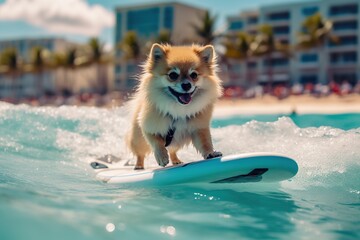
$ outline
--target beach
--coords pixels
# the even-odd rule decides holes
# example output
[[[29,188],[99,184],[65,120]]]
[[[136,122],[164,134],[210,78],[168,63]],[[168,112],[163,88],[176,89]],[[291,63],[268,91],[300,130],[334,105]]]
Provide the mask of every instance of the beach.
[[[333,94],[326,96],[317,97],[309,94],[296,95],[292,95],[286,98],[280,99],[270,95],[266,95],[249,99],[239,98],[223,98],[219,99],[215,106],[214,117],[225,117],[236,114],[289,114],[293,113],[298,114],[309,114],[313,113],[326,114],[356,113],[360,113],[360,94],[354,94],[339,95]],[[61,106],[65,105],[76,106],[99,107],[104,108],[116,108],[122,106],[127,103],[127,99],[131,98],[131,95],[125,95],[114,92],[103,96],[95,95],[88,97],[84,100],[82,96],[74,96],[67,98],[59,98],[47,99],[43,101],[39,100],[25,101],[20,101],[19,104],[24,104],[34,106]]]
[[[309,114],[313,113],[328,114],[353,113],[360,113],[360,94],[350,94],[342,96],[334,95],[335,94],[322,97],[317,97],[310,95],[304,95],[292,96],[280,100],[274,97],[266,95],[265,96],[251,99],[222,99],[217,103],[214,114],[216,117],[227,116],[237,114],[289,114],[293,113],[300,114]]]

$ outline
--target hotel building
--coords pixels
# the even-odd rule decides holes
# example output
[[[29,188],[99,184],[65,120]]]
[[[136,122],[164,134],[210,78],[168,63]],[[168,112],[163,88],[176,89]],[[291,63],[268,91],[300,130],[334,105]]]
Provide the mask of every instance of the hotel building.
[[[338,44],[327,41],[323,47],[306,50],[298,50],[291,57],[287,57],[279,53],[272,54],[270,62],[262,58],[250,58],[245,62],[233,61],[229,70],[230,84],[237,85],[249,86],[249,76],[257,83],[265,83],[269,81],[268,70],[269,65],[272,69],[272,81],[290,85],[298,83],[315,83],[326,84],[332,81],[341,83],[345,81],[355,85],[360,77],[360,2],[357,0],[319,0],[317,1],[305,1],[300,3],[296,3],[264,6],[256,11],[242,12],[236,16],[231,16],[227,18],[228,26],[228,32],[232,32],[243,31],[253,35],[257,33],[257,26],[264,24],[268,24],[272,26],[275,38],[283,43],[294,46],[297,44],[298,36],[302,24],[307,17],[319,12],[326,19],[333,21],[333,29],[332,33],[338,37],[340,41]]]
[[[136,83],[135,75],[141,71],[138,66],[139,62],[129,59],[125,59],[120,48],[118,46],[127,32],[132,31],[136,32],[141,44],[146,44],[157,37],[162,30],[167,30],[170,34],[170,39],[173,44],[183,44],[187,43],[198,42],[201,40],[196,35],[193,25],[200,25],[202,16],[205,14],[206,10],[175,2],[165,2],[167,3],[162,3],[142,5],[134,5],[127,7],[119,7],[115,9],[116,20],[115,33],[115,47],[116,51],[115,74],[115,89],[123,91],[132,90]]]
[[[0,53],[7,49],[11,48],[16,49],[19,59],[23,62],[29,62],[30,60],[31,50],[35,47],[41,47],[47,50],[52,52],[56,52],[65,51],[67,47],[69,47],[70,43],[63,39],[55,38],[33,38],[35,39],[25,38],[27,39],[0,40]],[[26,73],[22,73],[17,76],[17,81],[15,82],[7,75],[0,75],[0,98],[13,98],[34,97],[38,97],[38,77],[34,74]],[[55,71],[44,71],[42,78],[43,88],[42,86],[43,91],[48,92],[55,92],[56,90],[55,82],[56,78],[54,72]],[[13,96],[15,92],[18,96]]]

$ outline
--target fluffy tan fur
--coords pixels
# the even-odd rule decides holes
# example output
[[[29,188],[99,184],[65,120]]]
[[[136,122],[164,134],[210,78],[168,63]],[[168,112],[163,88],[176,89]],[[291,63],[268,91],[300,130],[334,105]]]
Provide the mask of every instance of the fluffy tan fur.
[[[175,152],[191,142],[204,158],[216,157],[222,154],[214,151],[210,133],[210,122],[215,102],[222,93],[221,82],[216,73],[216,57],[212,45],[202,46],[195,45],[189,46],[175,46],[154,44],[144,67],[144,72],[141,76],[138,88],[131,103],[133,110],[132,126],[126,140],[127,144],[132,152],[137,158],[135,169],[144,169],[144,159],[149,153],[153,152],[157,161],[160,166],[167,166],[170,157],[173,164],[181,163]],[[176,129],[170,145],[165,147],[166,139],[169,129]],[[179,77],[175,80],[170,78],[174,75]],[[187,84],[190,89],[183,87]]]

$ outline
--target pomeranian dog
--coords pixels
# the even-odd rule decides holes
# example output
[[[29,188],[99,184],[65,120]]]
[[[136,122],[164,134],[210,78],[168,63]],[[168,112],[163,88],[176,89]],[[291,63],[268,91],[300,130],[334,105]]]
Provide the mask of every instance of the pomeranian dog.
[[[210,122],[215,102],[222,94],[221,82],[216,73],[217,68],[215,52],[213,46],[209,45],[205,46],[194,45],[190,46],[176,46],[153,44],[147,60],[144,65],[144,70],[140,78],[140,82],[130,106],[134,110],[131,129],[127,136],[126,141],[131,151],[137,158],[135,169],[144,169],[144,158],[153,151],[158,165],[165,167],[169,162],[169,157],[174,165],[182,163],[177,156],[177,151],[191,142],[199,153],[206,159],[222,156],[220,152],[214,151],[210,131]]]

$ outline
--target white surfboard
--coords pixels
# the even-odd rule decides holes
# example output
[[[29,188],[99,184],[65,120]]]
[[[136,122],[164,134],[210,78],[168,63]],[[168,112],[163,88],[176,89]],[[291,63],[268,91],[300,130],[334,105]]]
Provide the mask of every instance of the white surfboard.
[[[133,166],[114,168],[109,164],[98,162],[91,162],[93,168],[97,169],[96,178],[104,182],[110,183],[144,187],[151,186],[159,186],[194,183],[212,183],[214,184],[227,183],[270,182],[276,182],[289,179],[296,175],[298,168],[297,163],[292,159],[283,155],[271,153],[247,153],[197,161],[162,168],[139,170],[133,170]]]

